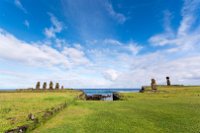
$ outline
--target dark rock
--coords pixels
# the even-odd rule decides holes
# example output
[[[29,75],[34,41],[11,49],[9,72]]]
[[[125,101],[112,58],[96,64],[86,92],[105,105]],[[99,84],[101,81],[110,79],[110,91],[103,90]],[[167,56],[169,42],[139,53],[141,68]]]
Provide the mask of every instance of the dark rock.
[[[46,111],[43,116],[45,118],[47,118],[53,115],[53,112],[51,111]]]
[[[89,96],[86,96],[86,100],[101,100],[101,96],[103,95],[93,95]]]
[[[35,117],[31,112],[28,116],[29,121],[30,120],[34,120],[35,118]]]
[[[142,93],[145,91],[145,87],[143,85],[139,92]]]
[[[38,124],[39,123],[39,119],[37,118],[34,119],[34,124]]]
[[[28,127],[29,126],[23,125],[25,126],[20,126],[14,129],[11,129],[4,132],[6,133],[25,133],[27,131]]]
[[[105,95],[95,94],[90,96],[86,95],[86,100],[102,100],[108,97],[112,97],[110,95],[104,96]]]
[[[19,128],[18,126],[19,132],[20,133],[25,133],[27,131],[28,127],[29,126],[20,126]]]
[[[113,100],[115,101],[116,100],[120,100],[120,95],[118,93],[114,92],[113,95]]]

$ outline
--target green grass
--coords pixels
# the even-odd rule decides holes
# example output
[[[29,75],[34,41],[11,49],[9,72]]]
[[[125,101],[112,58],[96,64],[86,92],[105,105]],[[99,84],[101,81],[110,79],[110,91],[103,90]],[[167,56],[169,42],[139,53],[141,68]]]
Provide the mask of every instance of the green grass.
[[[8,92],[0,92],[0,133],[4,132],[6,130],[16,128],[17,126],[21,126],[28,123],[30,122],[28,120],[27,122],[28,114],[32,113],[37,117],[38,117],[43,114],[45,110],[55,107],[59,105],[64,102],[69,103],[76,97],[81,93],[77,91],[66,90],[68,91],[62,90],[64,91],[33,91],[35,92],[29,91]]]
[[[94,133],[134,133],[132,132],[141,133],[200,133],[200,87],[183,87],[179,86],[175,87],[166,87],[160,86],[158,88],[158,92],[155,93],[148,91],[144,93],[126,93],[120,94],[123,100],[119,101],[112,102],[102,101],[80,101],[76,102],[72,105],[64,110],[41,126],[33,131],[33,133]]]

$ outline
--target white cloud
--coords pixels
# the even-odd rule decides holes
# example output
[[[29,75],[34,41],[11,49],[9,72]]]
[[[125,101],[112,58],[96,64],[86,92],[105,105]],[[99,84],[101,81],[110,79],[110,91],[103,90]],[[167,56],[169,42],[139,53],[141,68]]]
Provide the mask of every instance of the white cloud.
[[[200,55],[190,56],[187,55],[183,57],[177,58],[176,59],[177,54],[173,52],[173,59],[171,59],[171,54],[164,50],[156,53],[153,53],[140,56],[129,56],[127,62],[126,59],[121,58],[121,60],[116,61],[125,63],[126,62],[127,64],[130,68],[129,68],[122,70],[117,69],[117,70],[120,74],[120,76],[113,81],[111,85],[111,86],[124,87],[139,87],[143,85],[150,85],[150,81],[151,77],[156,79],[158,84],[166,84],[165,76],[170,76],[173,84],[182,84],[189,85],[187,84],[193,85],[191,84],[195,85],[199,84],[200,78],[200,64],[198,63],[200,60]],[[116,63],[112,65],[117,65],[117,63]]]
[[[131,53],[135,55],[139,53],[139,52],[142,48],[143,47],[137,44],[138,43],[131,42],[129,43],[128,44],[126,48],[130,51],[131,51]]]
[[[52,44],[54,44],[56,48],[61,49],[65,46],[69,46],[68,42],[65,41],[67,40],[56,38],[55,37],[54,43]]]
[[[26,20],[25,19],[24,24],[28,29],[30,25],[28,20]]]
[[[168,10],[165,10],[164,13],[164,28],[166,32],[171,33],[173,32],[171,26],[171,19],[173,18],[173,14]]]
[[[180,26],[178,30],[178,36],[184,36],[188,34],[191,30],[192,27],[195,22],[196,18],[198,15],[196,17],[196,13],[198,14],[200,4],[200,1],[198,0],[185,0],[184,3],[184,5],[182,9],[182,20]]]
[[[109,15],[110,15],[114,18],[120,23],[123,24],[127,19],[125,15],[121,13],[116,12],[113,8],[112,4],[107,2],[105,4],[107,12],[108,10]]]
[[[183,36],[187,35],[187,34],[189,31],[191,27],[191,25],[194,21],[194,20],[193,16],[186,16],[188,17],[184,17],[178,30],[178,36]]]
[[[119,54],[121,50],[122,53],[126,53],[128,52],[135,55],[139,53],[142,48],[143,47],[139,44],[133,41],[126,42],[122,42],[118,40],[109,38],[99,41],[96,40],[92,41],[89,42],[90,45],[94,45],[99,47],[100,45],[100,48],[104,47],[106,47],[101,50],[99,50],[105,53],[103,54],[108,53],[109,55],[110,51],[112,53],[116,53],[116,51],[118,55]]]
[[[171,45],[175,45],[171,43],[173,42],[172,39],[173,39],[171,35],[167,33],[162,33],[164,34],[159,34],[151,37],[149,40],[150,43],[154,46],[160,46]]]
[[[63,51],[62,50],[62,54],[66,56],[67,57],[69,61],[73,63],[73,65],[77,65],[82,64],[82,65],[89,64],[89,61],[85,56],[84,52],[79,50],[80,49],[75,48],[71,48],[65,47]]]
[[[45,67],[52,67],[57,66],[65,68],[70,68],[76,66],[85,64],[89,63],[89,60],[87,60],[83,52],[77,49],[68,47],[70,48],[65,47],[64,51],[59,52],[59,51],[48,46],[44,44],[42,45],[39,43],[31,43],[31,44],[20,40],[15,37],[7,32],[1,29],[0,30],[0,43],[1,41],[0,50],[0,59],[3,59],[15,61],[19,62],[24,63],[27,65]],[[70,49],[67,51],[65,50]]]
[[[109,80],[114,81],[118,78],[119,74],[116,70],[111,69],[107,69],[109,70],[106,70],[103,74],[104,77]]]
[[[149,41],[153,46],[157,46],[174,45],[179,45],[179,47],[183,47],[178,49],[187,48],[191,48],[195,45],[199,45],[200,38],[199,33],[200,31],[198,28],[199,31],[193,30],[191,29],[194,29],[195,21],[199,17],[197,11],[200,11],[199,5],[200,7],[200,1],[196,0],[185,0],[184,3],[184,5],[182,9],[182,19],[178,28],[176,32],[172,32],[171,30],[166,30],[166,32],[164,33],[158,34],[150,38]],[[200,26],[200,25],[196,26],[196,27]]]
[[[20,0],[15,0],[14,3],[15,1],[15,5],[25,13],[27,13],[27,10],[22,6],[24,5],[22,5]]]
[[[45,33],[46,37],[51,38],[55,38],[56,37],[56,33],[60,33],[63,29],[63,25],[62,22],[58,21],[57,19],[53,14],[49,13],[50,18],[52,25],[50,28],[45,28],[44,31],[44,35]]]
[[[113,39],[107,39],[103,40],[103,43],[107,45],[122,45],[122,43],[117,40]]]

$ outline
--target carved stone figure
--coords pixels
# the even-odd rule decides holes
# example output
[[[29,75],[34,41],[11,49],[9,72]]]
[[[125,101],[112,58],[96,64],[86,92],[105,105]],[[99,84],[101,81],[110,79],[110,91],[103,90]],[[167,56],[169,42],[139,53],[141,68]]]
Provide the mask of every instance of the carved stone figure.
[[[64,90],[64,86],[61,86],[61,90]]]
[[[155,91],[157,90],[157,86],[156,81],[155,79],[151,79],[151,89]]]
[[[53,83],[54,82],[50,81],[49,88],[51,90],[53,90]]]
[[[59,83],[56,83],[55,89],[58,90],[59,90],[59,86],[60,88]]]
[[[145,87],[143,86],[142,86],[139,92],[142,93],[145,91]]]
[[[166,77],[167,82],[167,86],[170,86],[171,85],[170,78],[171,77]]]
[[[46,90],[47,86],[47,83],[45,81],[43,84],[43,90]]]
[[[36,87],[37,90],[41,89],[40,88],[40,82],[37,82]]]

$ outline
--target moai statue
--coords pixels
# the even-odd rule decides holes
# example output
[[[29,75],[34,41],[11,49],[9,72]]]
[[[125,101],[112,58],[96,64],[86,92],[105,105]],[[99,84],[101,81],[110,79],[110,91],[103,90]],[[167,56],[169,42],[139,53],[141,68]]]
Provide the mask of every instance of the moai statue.
[[[38,81],[36,85],[36,89],[39,90],[40,88],[40,82]]]
[[[49,84],[49,89],[52,90],[53,90],[53,82],[51,80]]]
[[[61,90],[64,90],[64,86],[61,86]]]
[[[156,80],[155,79],[151,79],[151,89],[155,91],[157,90]]]
[[[142,93],[145,91],[145,87],[143,85],[139,92]]]
[[[47,86],[47,83],[45,81],[43,84],[43,90],[46,90]]]
[[[59,86],[60,88],[59,83],[56,83],[55,89],[58,90],[59,90]]]
[[[167,82],[167,86],[170,86],[171,85],[170,78],[171,77],[166,77]]]

